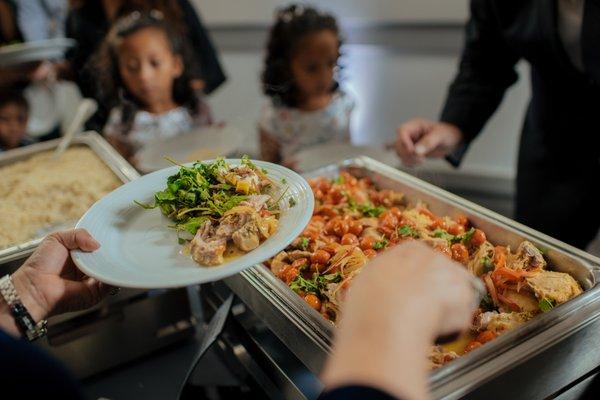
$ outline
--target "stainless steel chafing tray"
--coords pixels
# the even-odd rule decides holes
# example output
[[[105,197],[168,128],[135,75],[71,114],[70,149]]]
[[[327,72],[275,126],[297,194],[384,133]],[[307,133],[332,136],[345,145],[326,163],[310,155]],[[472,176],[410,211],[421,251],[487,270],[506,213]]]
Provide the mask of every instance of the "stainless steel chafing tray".
[[[98,134],[90,131],[74,138],[71,146],[85,146],[91,149],[112,171],[124,184],[139,177],[139,173],[113,148]],[[21,161],[25,160],[34,155],[46,151],[54,150],[58,145],[60,139],[44,142],[0,154],[0,168]],[[14,260],[21,259],[31,254],[40,243],[43,237],[39,237],[4,249],[0,249],[0,266]]]
[[[343,169],[349,170],[358,176],[371,178],[378,187],[403,192],[411,203],[418,201],[426,202],[434,213],[453,216],[459,213],[467,215],[474,226],[483,229],[492,243],[508,245],[514,248],[525,238],[548,250],[546,256],[552,269],[569,273],[577,279],[584,290],[583,294],[547,313],[538,316],[524,325],[465,355],[432,373],[430,377],[430,387],[434,398],[460,398],[509,370],[541,353],[560,341],[598,321],[600,316],[600,259],[513,221],[418,179],[366,157],[360,157],[314,171],[306,177],[326,176],[333,177]],[[224,280],[230,288],[264,322],[310,371],[319,374],[330,351],[335,327],[310,307],[264,266],[260,265]],[[563,373],[550,382],[544,383],[547,394],[535,393],[541,398],[553,393],[570,383],[574,378]],[[595,335],[594,340],[587,342],[591,371],[600,361],[600,335]],[[579,370],[588,367],[580,365]]]

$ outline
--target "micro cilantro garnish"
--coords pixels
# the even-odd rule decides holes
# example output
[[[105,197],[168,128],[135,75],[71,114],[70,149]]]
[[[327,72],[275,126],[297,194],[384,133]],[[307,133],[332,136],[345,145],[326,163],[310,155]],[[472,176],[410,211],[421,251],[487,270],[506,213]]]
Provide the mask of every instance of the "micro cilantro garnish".
[[[409,225],[404,225],[398,228],[398,234],[403,237],[409,237],[418,238],[419,236],[418,232],[412,227]]]
[[[239,180],[235,182],[231,180],[229,174],[232,168],[222,157],[211,163],[196,162],[190,166],[180,164],[169,158],[165,159],[180,167],[178,172],[168,177],[165,188],[155,193],[153,204],[146,204],[138,201],[134,202],[141,207],[148,209],[159,208],[163,214],[175,223],[171,227],[180,232],[187,232],[193,236],[207,220],[217,221],[228,211],[237,206],[251,195],[260,194],[258,189],[247,182]],[[250,168],[263,178],[267,179],[261,168],[259,168],[246,156],[241,159],[241,164]]]
[[[544,298],[539,301],[539,307],[541,311],[545,313],[550,311],[554,308],[554,304],[552,300]]]
[[[370,204],[363,204],[357,206],[358,210],[368,217],[379,217],[386,210],[385,207],[381,206],[374,206]]]
[[[305,251],[307,250],[310,243],[310,241],[308,238],[304,237],[303,236],[300,240],[298,245],[300,249]]]
[[[493,261],[487,256],[483,256],[481,260],[481,264],[483,265],[483,271],[484,273],[493,271],[495,268]]]
[[[290,288],[297,293],[302,293],[304,294],[311,293],[321,297],[322,291],[326,289],[327,285],[333,283],[339,283],[342,279],[342,274],[338,272],[337,273],[324,275],[314,274],[312,279],[306,279],[300,273],[289,285]]]
[[[385,239],[381,239],[383,240],[376,241],[373,245],[373,249],[375,250],[379,250],[385,248],[389,243],[389,241]]]
[[[344,179],[343,176],[339,175],[341,176],[337,176],[336,178],[332,179],[332,183],[335,184],[342,184],[344,183]]]
[[[458,243],[468,243],[472,237],[475,232],[475,228],[471,228],[470,230],[459,235],[453,235],[442,229],[438,228],[432,232],[432,236],[438,238],[442,238],[446,240],[451,244]]]

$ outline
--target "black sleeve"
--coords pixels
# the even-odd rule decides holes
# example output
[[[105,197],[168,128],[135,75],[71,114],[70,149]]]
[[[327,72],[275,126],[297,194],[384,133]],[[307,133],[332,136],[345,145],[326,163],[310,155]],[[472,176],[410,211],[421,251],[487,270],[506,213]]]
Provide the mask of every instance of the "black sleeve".
[[[461,58],[458,72],[454,80],[450,85],[445,105],[441,114],[440,120],[457,126],[465,134],[466,145],[451,157],[449,161],[457,166],[469,143],[477,136],[500,103],[507,88],[516,82],[518,77],[514,67],[520,57],[513,53],[503,38],[500,25],[491,0],[471,0],[471,16],[466,26],[465,39],[465,45]]]
[[[53,398],[67,400],[79,400],[85,398],[78,384],[66,369],[59,363],[44,353],[34,345],[21,340],[15,340],[0,330],[0,379],[2,383],[2,393],[10,398],[34,399]]]
[[[192,48],[200,63],[202,77],[205,82],[205,86],[204,93],[209,94],[222,84],[226,79],[216,52],[208,33],[195,9],[188,0],[179,0],[179,5],[183,13],[185,22],[187,26],[187,36]]]
[[[366,399],[373,400],[399,400],[394,397],[380,390],[374,388],[363,386],[343,386],[324,393],[317,400],[362,400]]]

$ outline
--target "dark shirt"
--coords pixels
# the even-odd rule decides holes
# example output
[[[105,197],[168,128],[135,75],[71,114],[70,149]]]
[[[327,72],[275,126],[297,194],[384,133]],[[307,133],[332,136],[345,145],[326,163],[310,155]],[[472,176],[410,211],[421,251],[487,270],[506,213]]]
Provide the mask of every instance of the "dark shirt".
[[[472,141],[478,134],[502,101],[505,91],[519,79],[514,66],[520,60],[526,60],[531,66],[531,78],[532,94],[523,131],[526,140],[522,145],[532,145],[525,151],[534,151],[542,155],[561,155],[563,160],[588,162],[597,160],[600,155],[600,134],[594,133],[598,120],[597,111],[600,107],[600,53],[596,50],[600,44],[600,2],[596,0],[586,1],[582,26],[581,42],[584,67],[584,71],[579,71],[572,63],[560,38],[557,17],[557,0],[471,0],[471,15],[466,27],[464,48],[459,65],[459,71],[449,89],[441,120],[457,125],[466,136],[468,142]],[[564,135],[573,135],[567,141]]]
[[[0,330],[0,375],[2,382],[2,394],[14,398],[33,399],[40,398],[53,398],[65,400],[84,398],[79,385],[70,373],[58,362],[33,345],[23,340],[17,340]],[[395,398],[386,393],[376,389],[363,386],[345,386],[322,394],[318,400],[362,400],[366,399],[375,400],[394,400]]]
[[[22,36],[18,28],[16,16],[16,8],[14,2],[10,0],[0,0],[0,3],[4,4],[8,7],[9,11],[12,15],[11,16],[15,30],[13,33],[13,36],[5,36],[5,33],[3,29],[0,29],[0,45],[4,45],[11,44],[14,42],[22,42]]]
[[[35,346],[23,340],[17,340],[0,330],[0,380],[2,384],[2,398],[42,399],[49,398],[68,400],[73,399],[82,399],[83,395],[77,383],[71,375],[62,365]]]
[[[384,392],[374,388],[363,386],[345,386],[323,393],[318,400],[367,400],[365,399],[374,400],[395,400],[396,398]]]
[[[466,27],[465,44],[457,74],[449,89],[440,120],[457,125],[465,135],[466,145],[449,159],[457,166],[468,145],[480,132],[503,99],[504,93],[519,78],[514,67],[519,60],[526,60],[531,66],[531,97],[523,125],[518,158],[515,217],[518,221],[577,247],[584,248],[595,237],[600,225],[600,210],[597,206],[597,200],[600,195],[600,134],[598,127],[600,98],[600,0],[585,0],[581,32],[581,43],[583,70],[575,68],[559,36],[557,0],[471,0],[471,15]]]

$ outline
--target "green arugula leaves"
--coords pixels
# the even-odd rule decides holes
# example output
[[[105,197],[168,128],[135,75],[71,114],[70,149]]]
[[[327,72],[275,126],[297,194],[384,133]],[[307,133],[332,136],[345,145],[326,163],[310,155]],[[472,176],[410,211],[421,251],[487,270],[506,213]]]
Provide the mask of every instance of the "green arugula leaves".
[[[212,163],[204,163],[200,162],[194,163],[191,167],[177,164],[181,167],[177,173],[168,177],[166,187],[154,195],[154,204],[135,203],[146,209],[160,208],[161,212],[175,223],[173,227],[179,231],[184,231],[194,235],[204,222],[210,219],[219,219],[228,211],[248,198],[248,196],[237,193],[234,186],[223,182],[222,178],[231,167],[221,157]],[[257,171],[257,167],[246,157],[242,157],[242,164]]]
[[[331,283],[339,283],[342,279],[342,275],[338,272],[339,273],[324,275],[320,275],[317,273],[314,274],[312,279],[305,279],[300,273],[289,285],[290,288],[297,293],[311,293],[316,295],[321,296],[323,290],[325,290],[327,285]]]
[[[540,300],[538,304],[541,311],[545,313],[551,311],[554,307],[555,305],[553,301],[549,299],[544,298]]]
[[[398,234],[402,237],[408,237],[419,238],[419,234],[418,233],[414,228],[409,225],[404,225],[400,227],[399,226],[398,230]]]
[[[442,238],[446,240],[451,244],[458,243],[468,243],[471,239],[476,230],[472,227],[470,230],[459,235],[453,235],[449,233],[442,229],[439,228],[433,231],[432,236],[438,238]]]

